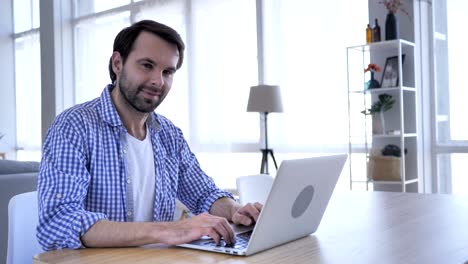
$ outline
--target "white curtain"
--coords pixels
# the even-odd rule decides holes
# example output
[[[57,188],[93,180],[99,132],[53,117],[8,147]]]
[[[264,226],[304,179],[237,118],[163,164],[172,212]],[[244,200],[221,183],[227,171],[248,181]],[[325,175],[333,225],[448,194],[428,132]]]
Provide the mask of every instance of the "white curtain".
[[[327,152],[346,151],[348,140],[347,90],[346,79],[346,47],[365,43],[365,29],[368,14],[367,1],[349,1],[343,0],[323,1],[319,4],[315,1],[285,0],[280,0],[271,2],[266,9],[275,15],[268,17],[267,26],[268,39],[264,42],[267,47],[271,44],[275,45],[274,50],[270,52],[270,59],[275,67],[271,70],[278,74],[267,75],[267,81],[279,83],[282,89],[284,105],[284,112],[271,118],[271,143],[277,149],[287,152]]]
[[[74,26],[74,37],[75,85],[75,103],[81,103],[95,98],[99,96],[105,86],[111,82],[108,71],[108,66],[109,60],[112,54],[113,41],[117,33],[123,28],[130,25],[130,12],[124,11],[125,12],[114,13],[108,16],[92,18],[80,21]]]
[[[191,102],[189,98],[189,86],[187,69],[190,62],[190,48],[186,48],[184,61],[182,67],[176,72],[171,90],[164,103],[159,106],[156,112],[162,114],[167,117],[180,128],[181,128],[187,138],[190,138],[191,132],[189,128],[190,123],[189,120],[191,112],[190,110]],[[167,25],[175,29],[181,36],[186,44],[187,46],[187,30],[186,15],[187,9],[184,1],[180,0],[167,1],[161,0],[163,1],[153,1],[140,7],[136,13],[135,21],[139,21],[145,19],[150,19]]]
[[[432,106],[435,110],[435,115],[431,121],[433,125],[436,144],[433,148],[436,162],[433,181],[435,191],[442,193],[468,194],[468,181],[466,163],[468,159],[468,127],[465,114],[466,102],[468,95],[465,76],[465,64],[468,60],[467,39],[461,32],[466,28],[465,11],[468,7],[468,2],[464,0],[449,0],[447,1],[433,1],[433,12],[434,30],[433,34],[434,38],[434,73],[429,73],[434,75],[435,87],[433,102]]]
[[[465,72],[465,64],[468,60],[468,51],[466,47],[468,43],[466,37],[461,34],[466,27],[467,23],[463,22],[465,14],[464,10],[467,10],[468,6],[468,2],[461,0],[452,0],[447,2],[447,43],[448,59],[449,63],[448,68],[449,91],[450,121],[450,139],[445,138],[440,141],[461,140],[468,144],[468,125],[464,111],[459,110],[466,108],[466,98],[468,98],[468,90],[466,85]],[[447,94],[441,96],[447,96]]]
[[[250,86],[258,84],[257,77],[257,61],[255,1],[247,0],[234,1],[230,0],[193,1],[193,25],[191,25],[193,38],[193,87],[197,90],[193,93],[193,99],[196,103],[194,110],[196,123],[192,126],[198,147],[202,150],[228,151],[240,143],[258,143],[258,114],[246,112],[247,102]]]
[[[172,26],[181,34],[187,45],[186,59],[182,68],[176,74],[172,90],[166,101],[157,111],[167,116],[183,129],[193,148],[197,151],[227,152],[232,151],[255,151],[261,146],[259,114],[245,112],[250,86],[258,84],[256,16],[255,0],[201,0],[193,1],[175,0],[170,1],[150,1],[133,9],[135,20],[152,19]],[[324,152],[346,150],[347,143],[346,46],[364,44],[365,38],[364,30],[367,23],[367,0],[358,3],[341,0],[319,3],[296,0],[265,0],[265,39],[264,43],[266,67],[265,74],[267,84],[279,84],[282,90],[285,112],[269,115],[270,144],[280,152]],[[107,66],[114,35],[130,21],[131,14],[124,12],[104,18],[80,22],[75,28],[76,44],[76,94],[78,103],[98,96],[104,84],[108,83]]]
[[[77,98],[88,100],[97,96],[103,85],[108,82],[107,65],[111,50],[111,42],[119,30],[128,22],[151,19],[167,24],[179,31],[187,46],[184,64],[176,74],[172,89],[166,100],[156,111],[168,117],[181,128],[207,173],[214,176],[221,187],[233,187],[237,176],[259,173],[260,165],[260,151],[261,145],[259,113],[246,113],[250,85],[258,85],[256,0],[155,0],[151,1],[140,1],[128,9],[130,14],[122,13],[122,18],[107,18],[126,22],[112,24],[107,30],[96,29],[96,22],[78,22],[76,46]],[[356,1],[338,0],[331,2],[324,1],[319,4],[315,1],[283,0],[266,0],[264,8],[264,25],[265,83],[281,85],[285,113],[269,114],[269,143],[275,150],[278,163],[283,159],[308,156],[312,153],[343,152],[347,150],[347,122],[346,47],[364,43],[368,12],[366,0]]]
[[[258,127],[258,116],[246,113],[247,98],[250,86],[257,84],[256,43],[255,10],[255,2],[248,0],[237,1],[225,0],[180,1],[159,1],[143,6],[137,15],[135,20],[148,19],[153,19],[172,26],[181,34],[187,45],[186,58],[182,69],[176,73],[173,87],[165,103],[156,111],[167,116],[183,129],[193,148],[199,151],[214,151],[219,152],[228,151],[237,143],[253,142],[257,141]]]

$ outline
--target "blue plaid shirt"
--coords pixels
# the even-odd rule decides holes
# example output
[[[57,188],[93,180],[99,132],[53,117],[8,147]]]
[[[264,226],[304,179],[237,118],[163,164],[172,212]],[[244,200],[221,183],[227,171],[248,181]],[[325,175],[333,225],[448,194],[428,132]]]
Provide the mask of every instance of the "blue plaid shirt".
[[[58,115],[49,129],[43,149],[43,153],[38,180],[39,222],[37,229],[37,237],[44,250],[50,250],[62,248],[83,248],[80,238],[93,224],[102,219],[114,221],[132,221],[132,200],[128,193],[131,187],[131,179],[127,178],[122,140],[126,131],[112,102],[110,92],[113,87],[108,84],[99,98],[73,107]],[[153,148],[155,171],[155,189],[153,221],[172,221],[174,217],[176,198],[186,205],[193,213],[197,214],[208,211],[213,203],[221,197],[232,197],[232,195],[217,188],[212,179],[202,171],[195,156],[190,150],[180,129],[164,117],[152,112],[147,120]]]

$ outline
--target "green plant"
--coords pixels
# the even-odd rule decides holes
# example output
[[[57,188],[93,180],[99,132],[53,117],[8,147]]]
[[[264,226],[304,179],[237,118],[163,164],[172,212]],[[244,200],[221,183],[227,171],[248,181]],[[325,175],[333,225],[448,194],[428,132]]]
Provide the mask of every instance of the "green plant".
[[[361,113],[368,115],[372,115],[376,113],[383,113],[391,109],[393,106],[395,102],[391,95],[384,93],[385,94],[380,94],[378,97],[378,101],[374,102],[371,107],[371,108],[361,111]]]

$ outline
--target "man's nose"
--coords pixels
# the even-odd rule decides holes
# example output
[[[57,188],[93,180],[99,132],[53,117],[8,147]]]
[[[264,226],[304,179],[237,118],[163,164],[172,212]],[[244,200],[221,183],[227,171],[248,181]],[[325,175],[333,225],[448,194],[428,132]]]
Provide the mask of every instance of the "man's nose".
[[[152,85],[159,88],[160,86],[161,88],[164,84],[164,82],[163,73],[160,71],[156,71],[152,74],[151,79],[151,85]]]

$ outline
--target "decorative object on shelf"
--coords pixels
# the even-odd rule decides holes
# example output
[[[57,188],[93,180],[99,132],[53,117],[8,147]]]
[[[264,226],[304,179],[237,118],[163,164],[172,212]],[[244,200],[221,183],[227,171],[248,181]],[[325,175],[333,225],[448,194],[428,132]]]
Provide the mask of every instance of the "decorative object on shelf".
[[[381,85],[382,89],[383,88],[397,87],[399,84],[399,67],[398,56],[387,57],[382,76]],[[402,63],[403,65],[405,55],[404,53],[402,56]]]
[[[371,179],[379,181],[397,181],[401,180],[400,166],[401,150],[399,146],[392,144],[387,144],[384,148],[380,150],[380,155],[375,150],[371,151],[371,155],[369,156],[368,169],[368,173]],[[405,155],[407,154],[407,150],[405,147]]]
[[[367,115],[372,115],[373,121],[372,119],[373,129],[373,134],[386,134],[385,124],[384,113],[392,108],[395,102],[395,98],[394,100],[391,95],[385,93],[378,95],[378,101],[374,102],[372,105],[370,109],[364,110],[360,112]],[[376,115],[374,114],[378,114],[378,116]]]
[[[400,164],[400,157],[388,156],[374,155],[376,156],[369,156],[367,167],[368,171],[368,177],[375,181],[401,181]]]
[[[378,19],[376,17],[374,26],[372,30],[372,42],[380,42],[381,40],[381,31],[380,27],[378,23]]]
[[[401,133],[401,131],[399,130],[388,130],[387,133],[389,135],[400,135]]]
[[[5,134],[0,132],[0,142],[1,140],[5,135]]]
[[[404,13],[409,17],[411,16],[403,6],[403,2],[407,2],[406,1],[400,0],[383,0],[378,2],[379,4],[383,4],[389,12],[396,14],[399,10]]]
[[[401,157],[401,149],[399,146],[392,144],[388,144],[381,150],[381,154],[384,156],[388,156]],[[405,147],[405,155],[407,154],[407,150]]]
[[[385,22],[385,40],[391,40],[398,39],[399,37],[399,30],[398,19],[396,15],[391,11],[390,10],[387,14]]]
[[[389,40],[398,39],[399,37],[399,28],[397,15],[396,15],[398,10],[400,10],[404,13],[409,17],[409,13],[404,9],[403,4],[401,0],[384,0],[379,2],[379,3],[384,5],[388,11],[385,22],[385,40]]]
[[[381,70],[379,66],[373,63],[372,63],[368,65],[366,69],[364,69],[364,73],[369,72],[370,72],[370,80],[366,82],[365,89],[369,89],[380,88],[380,83],[375,79],[374,74],[375,72],[379,72]]]
[[[268,137],[267,116],[269,113],[276,112],[283,112],[283,108],[280,94],[280,90],[279,86],[273,85],[260,85],[251,87],[248,101],[247,112],[259,112],[263,116],[264,136],[264,148],[261,149],[262,155],[261,167],[260,174],[269,174],[268,169],[268,156],[270,155],[274,163],[275,168],[278,169],[278,167],[273,153],[273,149],[268,148]]]
[[[370,25],[371,24],[367,24],[366,33],[366,44],[368,44],[372,42],[372,29]]]

